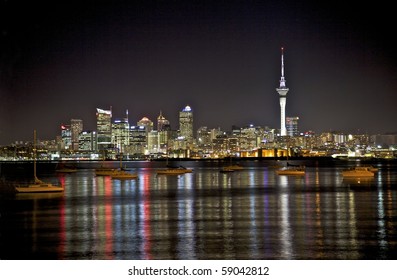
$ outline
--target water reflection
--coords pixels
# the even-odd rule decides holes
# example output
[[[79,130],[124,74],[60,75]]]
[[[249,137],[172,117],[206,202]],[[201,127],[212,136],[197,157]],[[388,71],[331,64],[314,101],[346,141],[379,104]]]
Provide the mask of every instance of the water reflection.
[[[316,167],[308,169],[304,177],[279,176],[271,168],[250,168],[229,174],[221,174],[218,169],[198,168],[192,173],[176,176],[156,176],[154,169],[147,168],[140,170],[138,180],[112,180],[107,176],[94,176],[92,169],[62,177],[66,192],[58,198],[16,196],[15,201],[22,203],[27,211],[16,211],[16,215],[25,219],[24,227],[29,229],[30,245],[24,257],[31,258],[45,257],[59,259],[373,259],[396,258],[396,204],[397,194],[394,188],[396,181],[396,169],[381,170],[374,180],[344,180],[337,169]],[[56,252],[50,252],[49,248],[56,248]],[[14,222],[14,227],[19,228],[18,224]]]

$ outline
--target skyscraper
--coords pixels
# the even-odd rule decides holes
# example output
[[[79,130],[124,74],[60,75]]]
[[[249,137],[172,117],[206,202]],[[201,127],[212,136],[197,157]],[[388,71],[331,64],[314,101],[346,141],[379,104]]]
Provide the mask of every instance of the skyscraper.
[[[70,125],[66,125],[62,124],[61,127],[62,148],[63,149],[68,150],[72,148],[72,136],[71,129]]]
[[[129,145],[130,135],[129,129],[128,110],[126,112],[126,117],[122,118],[115,119],[112,125],[112,142],[119,151],[120,152],[125,152],[125,147]]]
[[[167,154],[168,146],[168,142],[171,136],[171,131],[170,122],[163,116],[161,111],[160,110],[160,114],[157,119],[158,140],[159,153],[160,152]]]
[[[188,104],[183,110],[179,112],[179,122],[180,136],[184,138],[187,142],[192,143],[193,141],[193,113],[191,108]]]
[[[286,123],[287,135],[292,136],[297,136],[299,135],[298,126],[299,117],[286,117]]]
[[[111,147],[112,133],[112,128],[111,123],[112,113],[111,109],[109,110],[105,110],[97,108],[96,119],[97,117],[97,135],[98,139],[97,143],[98,147],[98,150],[103,151],[108,149]]]
[[[138,124],[136,125],[140,126],[144,126],[146,130],[146,133],[148,133],[153,130],[153,123],[149,118],[145,117],[144,117],[136,123]]]
[[[79,148],[79,136],[80,134],[83,130],[83,121],[80,119],[71,119],[71,133],[72,149],[74,150],[78,150]]]
[[[280,113],[281,121],[280,134],[281,136],[285,136],[287,135],[285,119],[285,114],[286,100],[287,94],[289,90],[286,86],[286,82],[284,76],[284,63],[283,52],[283,48],[281,48],[281,75],[280,84],[279,88],[276,88],[277,93],[278,92],[280,100]]]

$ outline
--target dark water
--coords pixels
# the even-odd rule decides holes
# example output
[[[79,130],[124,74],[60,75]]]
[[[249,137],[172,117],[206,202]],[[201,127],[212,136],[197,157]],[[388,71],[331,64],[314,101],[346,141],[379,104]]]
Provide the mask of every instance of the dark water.
[[[266,259],[270,260],[359,259],[397,259],[397,162],[381,162],[374,164],[380,169],[372,180],[344,180],[341,175],[341,169],[358,162],[323,164],[314,161],[310,162],[303,177],[280,176],[275,173],[274,162],[247,161],[242,163],[247,169],[228,174],[219,173],[219,163],[183,162],[184,166],[194,168],[193,173],[176,176],[156,175],[155,170],[163,164],[156,162],[128,163],[128,167],[139,174],[138,180],[118,181],[106,176],[95,176],[92,166],[87,164],[75,174],[57,174],[51,171],[39,175],[43,180],[62,183],[65,187],[65,194],[15,194],[6,190],[10,190],[10,179],[3,174],[0,196],[0,259],[92,260],[173,259],[181,260],[198,259]]]

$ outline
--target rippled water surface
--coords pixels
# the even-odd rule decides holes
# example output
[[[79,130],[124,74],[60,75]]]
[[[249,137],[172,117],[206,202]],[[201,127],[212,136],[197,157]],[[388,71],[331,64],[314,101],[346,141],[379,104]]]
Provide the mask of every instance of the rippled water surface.
[[[128,167],[139,175],[137,179],[123,181],[113,180],[107,176],[95,176],[94,169],[87,165],[72,174],[58,174],[51,172],[41,175],[42,179],[62,183],[65,187],[65,194],[15,194],[3,191],[0,195],[0,259],[181,259],[291,259],[397,259],[397,165],[392,162],[376,163],[379,170],[371,180],[344,180],[341,174],[344,164],[323,165],[312,162],[306,167],[306,175],[301,177],[276,175],[273,163],[257,161],[241,162],[246,169],[227,174],[221,173],[218,165],[199,162],[183,162],[185,166],[195,169],[192,173],[177,176],[157,175],[155,171],[161,164],[152,162],[128,163]],[[3,178],[1,187],[5,189],[9,184],[9,180]]]

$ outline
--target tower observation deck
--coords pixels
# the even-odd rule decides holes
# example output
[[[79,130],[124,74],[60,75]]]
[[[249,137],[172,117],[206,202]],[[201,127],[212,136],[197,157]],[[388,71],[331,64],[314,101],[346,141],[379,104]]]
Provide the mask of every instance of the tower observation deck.
[[[286,86],[286,83],[284,75],[284,61],[283,48],[281,48],[281,73],[280,86],[275,90],[278,92],[280,100],[280,123],[281,121],[280,132],[281,136],[286,136],[287,134],[286,127],[285,114],[286,100],[287,94],[289,90]]]

